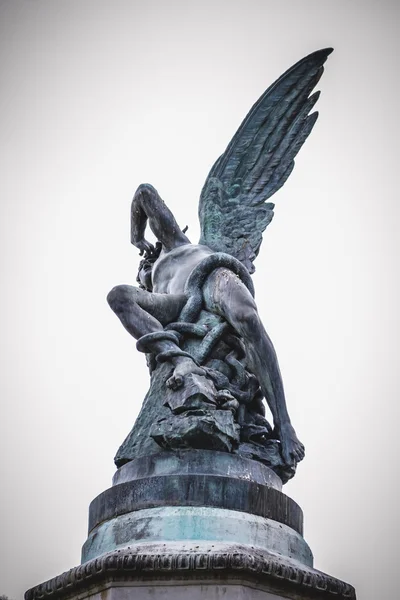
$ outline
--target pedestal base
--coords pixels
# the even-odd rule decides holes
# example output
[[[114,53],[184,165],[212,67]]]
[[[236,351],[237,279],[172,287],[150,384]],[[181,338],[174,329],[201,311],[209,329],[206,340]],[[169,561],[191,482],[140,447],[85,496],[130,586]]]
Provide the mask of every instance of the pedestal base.
[[[189,600],[232,600],[285,600],[284,596],[274,594],[242,584],[224,585],[201,583],[189,585],[185,584],[178,585],[172,584],[151,585],[145,586],[140,585],[134,586],[128,583],[115,587],[114,586],[90,596],[90,600]],[[83,600],[85,596],[78,596]]]
[[[82,564],[59,576],[28,591],[24,600],[188,600],[282,600],[355,600],[355,591],[350,585],[313,569],[312,553],[303,537],[303,520],[301,508],[281,491],[281,481],[271,469],[252,460],[228,453],[188,450],[142,457],[121,467],[114,477],[114,485],[94,499],[89,509],[89,534],[82,550]]]
[[[296,600],[355,600],[354,588],[346,583],[322,573],[295,560],[247,545],[193,542],[192,544],[173,543],[144,544],[107,553],[26,592],[25,600],[101,600],[188,600],[278,600],[282,598]]]

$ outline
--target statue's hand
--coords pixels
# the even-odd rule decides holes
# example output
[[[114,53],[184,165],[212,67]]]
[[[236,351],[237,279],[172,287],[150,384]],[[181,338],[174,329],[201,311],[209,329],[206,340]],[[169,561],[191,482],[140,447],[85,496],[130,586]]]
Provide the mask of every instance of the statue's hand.
[[[281,448],[282,456],[286,464],[290,466],[291,465],[296,464],[304,458],[305,452],[304,445],[299,440],[292,425],[291,426],[290,422],[283,425],[279,428],[279,436],[281,443]]]
[[[135,243],[135,245],[140,251],[140,256],[142,256],[145,252],[148,254],[153,254],[155,250],[154,245],[149,242],[144,239],[140,241]]]

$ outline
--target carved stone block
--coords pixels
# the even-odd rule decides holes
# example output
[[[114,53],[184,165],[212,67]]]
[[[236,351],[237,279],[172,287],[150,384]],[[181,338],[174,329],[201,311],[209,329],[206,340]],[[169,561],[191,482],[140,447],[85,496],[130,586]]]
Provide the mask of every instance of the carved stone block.
[[[186,414],[163,419],[154,424],[150,431],[151,437],[162,447],[168,449],[195,448],[200,449],[210,449],[230,452],[239,442],[239,427],[234,421],[233,415],[230,411],[218,410],[206,410],[191,411]]]

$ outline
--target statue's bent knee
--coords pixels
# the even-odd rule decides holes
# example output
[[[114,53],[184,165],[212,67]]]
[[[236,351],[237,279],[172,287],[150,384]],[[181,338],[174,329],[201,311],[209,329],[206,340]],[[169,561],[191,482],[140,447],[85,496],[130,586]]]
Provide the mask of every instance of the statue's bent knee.
[[[118,285],[113,288],[107,295],[107,301],[110,306],[114,312],[118,312],[120,310],[128,303],[132,303],[133,297],[132,291],[135,289],[133,286],[125,285]]]

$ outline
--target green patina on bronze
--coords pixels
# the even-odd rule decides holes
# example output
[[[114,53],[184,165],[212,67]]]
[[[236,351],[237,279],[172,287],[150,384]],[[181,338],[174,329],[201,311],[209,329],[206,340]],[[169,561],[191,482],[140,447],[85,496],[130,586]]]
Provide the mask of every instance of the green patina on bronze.
[[[318,113],[312,111],[320,92],[312,93],[323,72],[323,65],[332,49],[316,51],[298,62],[269,87],[251,109],[225,151],[214,164],[202,189],[199,206],[201,236],[198,244],[192,244],[154,188],[148,184],[141,184],[133,197],[131,213],[131,240],[143,256],[138,275],[139,288],[126,285],[118,286],[109,293],[108,302],[130,334],[136,338],[138,350],[147,353],[151,376],[150,388],[137,421],[114,458],[118,467],[138,457],[165,451],[195,448],[235,453],[261,462],[274,470],[284,483],[295,474],[297,463],[304,458],[304,449],[290,421],[281,376],[275,351],[258,315],[251,276],[260,247],[263,233],[273,217],[274,204],[267,200],[283,185],[293,169],[294,159],[316,122]],[[156,247],[144,238],[148,224],[157,240]],[[264,398],[272,412],[273,426],[265,419]]]

